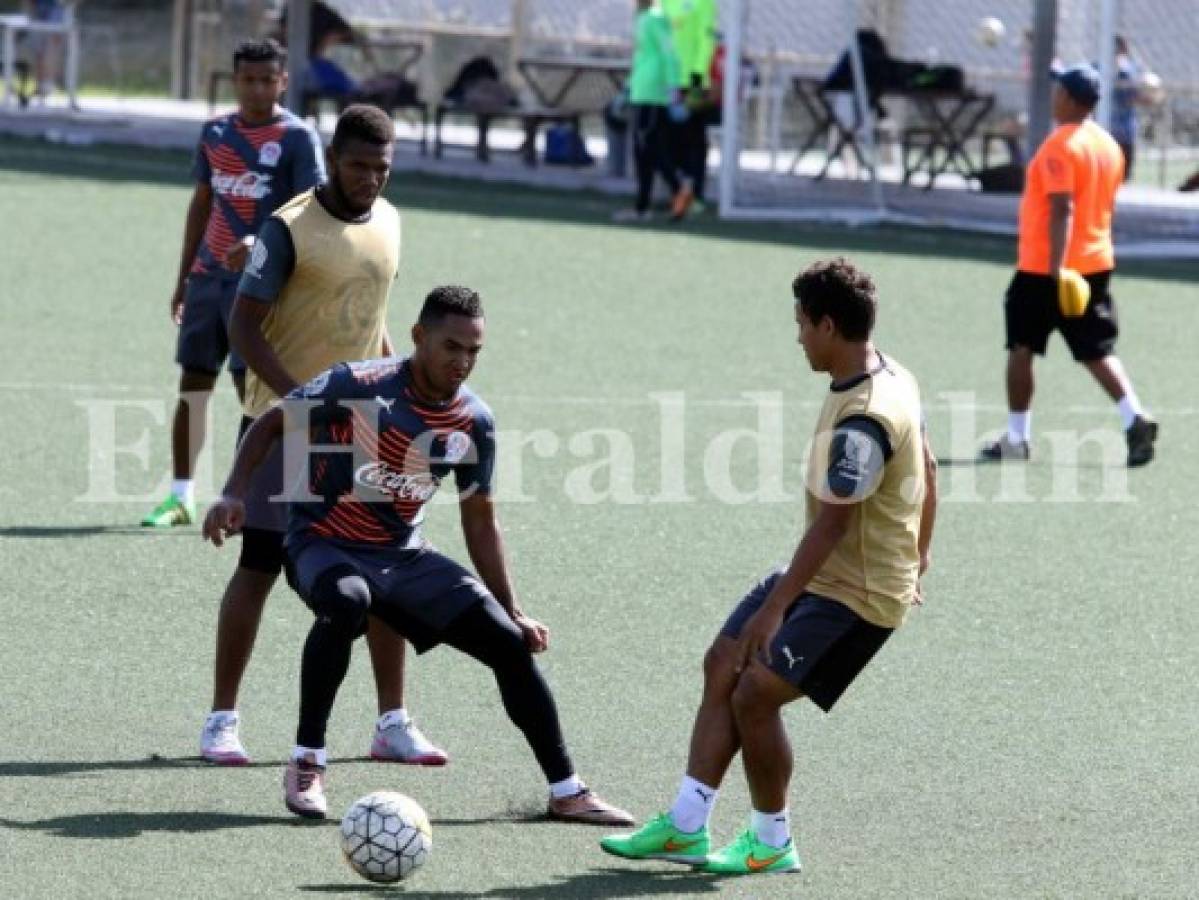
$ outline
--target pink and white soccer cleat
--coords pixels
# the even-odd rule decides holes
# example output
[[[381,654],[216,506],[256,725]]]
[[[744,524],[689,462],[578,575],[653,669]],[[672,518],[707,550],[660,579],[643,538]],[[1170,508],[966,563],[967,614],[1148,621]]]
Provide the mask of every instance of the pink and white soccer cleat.
[[[295,814],[306,818],[323,819],[327,813],[327,800],[325,792],[325,767],[318,765],[312,755],[308,754],[304,759],[289,761],[284,777],[285,803],[288,809]]]

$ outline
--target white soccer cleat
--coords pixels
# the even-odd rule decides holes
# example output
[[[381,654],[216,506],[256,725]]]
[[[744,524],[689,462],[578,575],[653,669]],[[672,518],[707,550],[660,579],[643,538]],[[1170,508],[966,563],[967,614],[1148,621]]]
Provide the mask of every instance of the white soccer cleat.
[[[213,713],[208,716],[201,735],[201,755],[204,760],[216,765],[229,766],[245,766],[251,761],[238,735],[239,715],[234,713]]]
[[[385,728],[377,726],[371,748],[371,758],[380,761],[397,762],[411,765],[432,766],[445,766],[448,761],[447,753],[434,745],[420,730],[410,718],[392,720]]]

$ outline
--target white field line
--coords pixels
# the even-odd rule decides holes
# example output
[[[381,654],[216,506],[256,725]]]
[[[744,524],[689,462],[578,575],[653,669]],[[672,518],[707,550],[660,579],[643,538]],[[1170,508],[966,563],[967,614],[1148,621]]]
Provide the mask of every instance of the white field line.
[[[0,381],[0,392],[15,393],[39,393],[43,392],[85,394],[100,396],[133,395],[138,399],[173,398],[173,394],[164,393],[163,388],[141,384]],[[503,404],[625,408],[654,408],[660,405],[648,392],[639,396],[575,396],[488,394],[488,401]],[[683,391],[664,392],[671,395],[683,394],[685,405],[700,408],[754,408],[765,403],[745,397],[691,398]],[[935,399],[924,404],[929,411],[972,410],[989,413],[1006,413],[1006,405],[991,403],[949,403]],[[1069,405],[1056,410],[1067,414],[1093,415],[1111,412],[1111,405]],[[1156,415],[1173,418],[1199,415],[1199,407],[1160,408],[1155,406],[1152,411]],[[781,405],[794,408],[819,408],[821,403],[814,400],[788,400]]]

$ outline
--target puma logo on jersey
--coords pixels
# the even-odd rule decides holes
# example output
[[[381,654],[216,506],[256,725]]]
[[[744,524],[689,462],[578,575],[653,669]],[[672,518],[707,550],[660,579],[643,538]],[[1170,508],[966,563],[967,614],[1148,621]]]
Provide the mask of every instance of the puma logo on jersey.
[[[388,400],[380,396],[376,395],[375,400],[382,406],[387,409],[388,413],[391,414],[393,405],[396,401],[395,398]]]

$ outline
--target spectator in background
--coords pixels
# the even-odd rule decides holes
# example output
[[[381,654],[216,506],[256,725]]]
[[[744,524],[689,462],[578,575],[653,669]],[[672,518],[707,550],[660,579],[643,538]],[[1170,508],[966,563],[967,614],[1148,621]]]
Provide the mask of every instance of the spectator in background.
[[[713,102],[710,96],[712,64],[715,52],[718,15],[716,0],[662,0],[662,8],[671,25],[672,35],[680,65],[679,87],[683,93],[688,113],[686,117],[672,127],[672,148],[677,168],[691,183],[697,207],[702,209],[703,204],[708,150],[707,127],[711,120]]]
[[[636,0],[637,13],[634,28],[634,44],[632,66],[629,83],[637,188],[636,204],[633,210],[621,210],[613,217],[618,221],[647,221],[652,218],[650,207],[655,174],[660,175],[672,192],[671,217],[677,221],[686,215],[694,196],[689,180],[679,178],[669,147],[669,128],[671,116],[683,107],[680,89],[680,70],[669,24],[660,6],[652,0]]]
[[[383,72],[361,81],[328,56],[338,46],[353,46],[360,52],[367,65],[374,69],[378,68],[369,40],[338,12],[320,0],[314,0],[311,10],[309,49],[309,62],[304,85],[306,92],[317,97],[335,99],[341,110],[353,103],[369,103],[390,111],[397,106],[415,102],[417,95],[416,86],[399,72]],[[286,46],[287,28],[287,8],[280,19],[280,41]]]
[[[1141,80],[1148,70],[1134,57],[1126,39],[1118,34],[1115,38],[1115,79],[1112,104],[1110,131],[1122,151],[1125,163],[1124,178],[1126,182],[1131,180],[1138,129],[1137,105],[1142,101],[1140,86]]]
[[[43,101],[52,94],[57,83],[61,80],[63,52],[63,35],[34,32],[29,36],[29,45],[33,55],[37,98]],[[24,7],[26,13],[33,21],[60,24],[66,22],[68,4],[59,0],[25,0]]]
[[[312,3],[309,33],[309,67],[306,73],[305,90],[323,96],[331,97],[350,96],[357,88],[357,82],[344,68],[326,56],[338,45],[352,45],[361,48],[365,56],[370,59],[369,47],[354,31],[349,22],[335,10],[319,0]],[[288,23],[288,11],[285,6],[280,22],[281,31],[280,40],[286,46]]]

